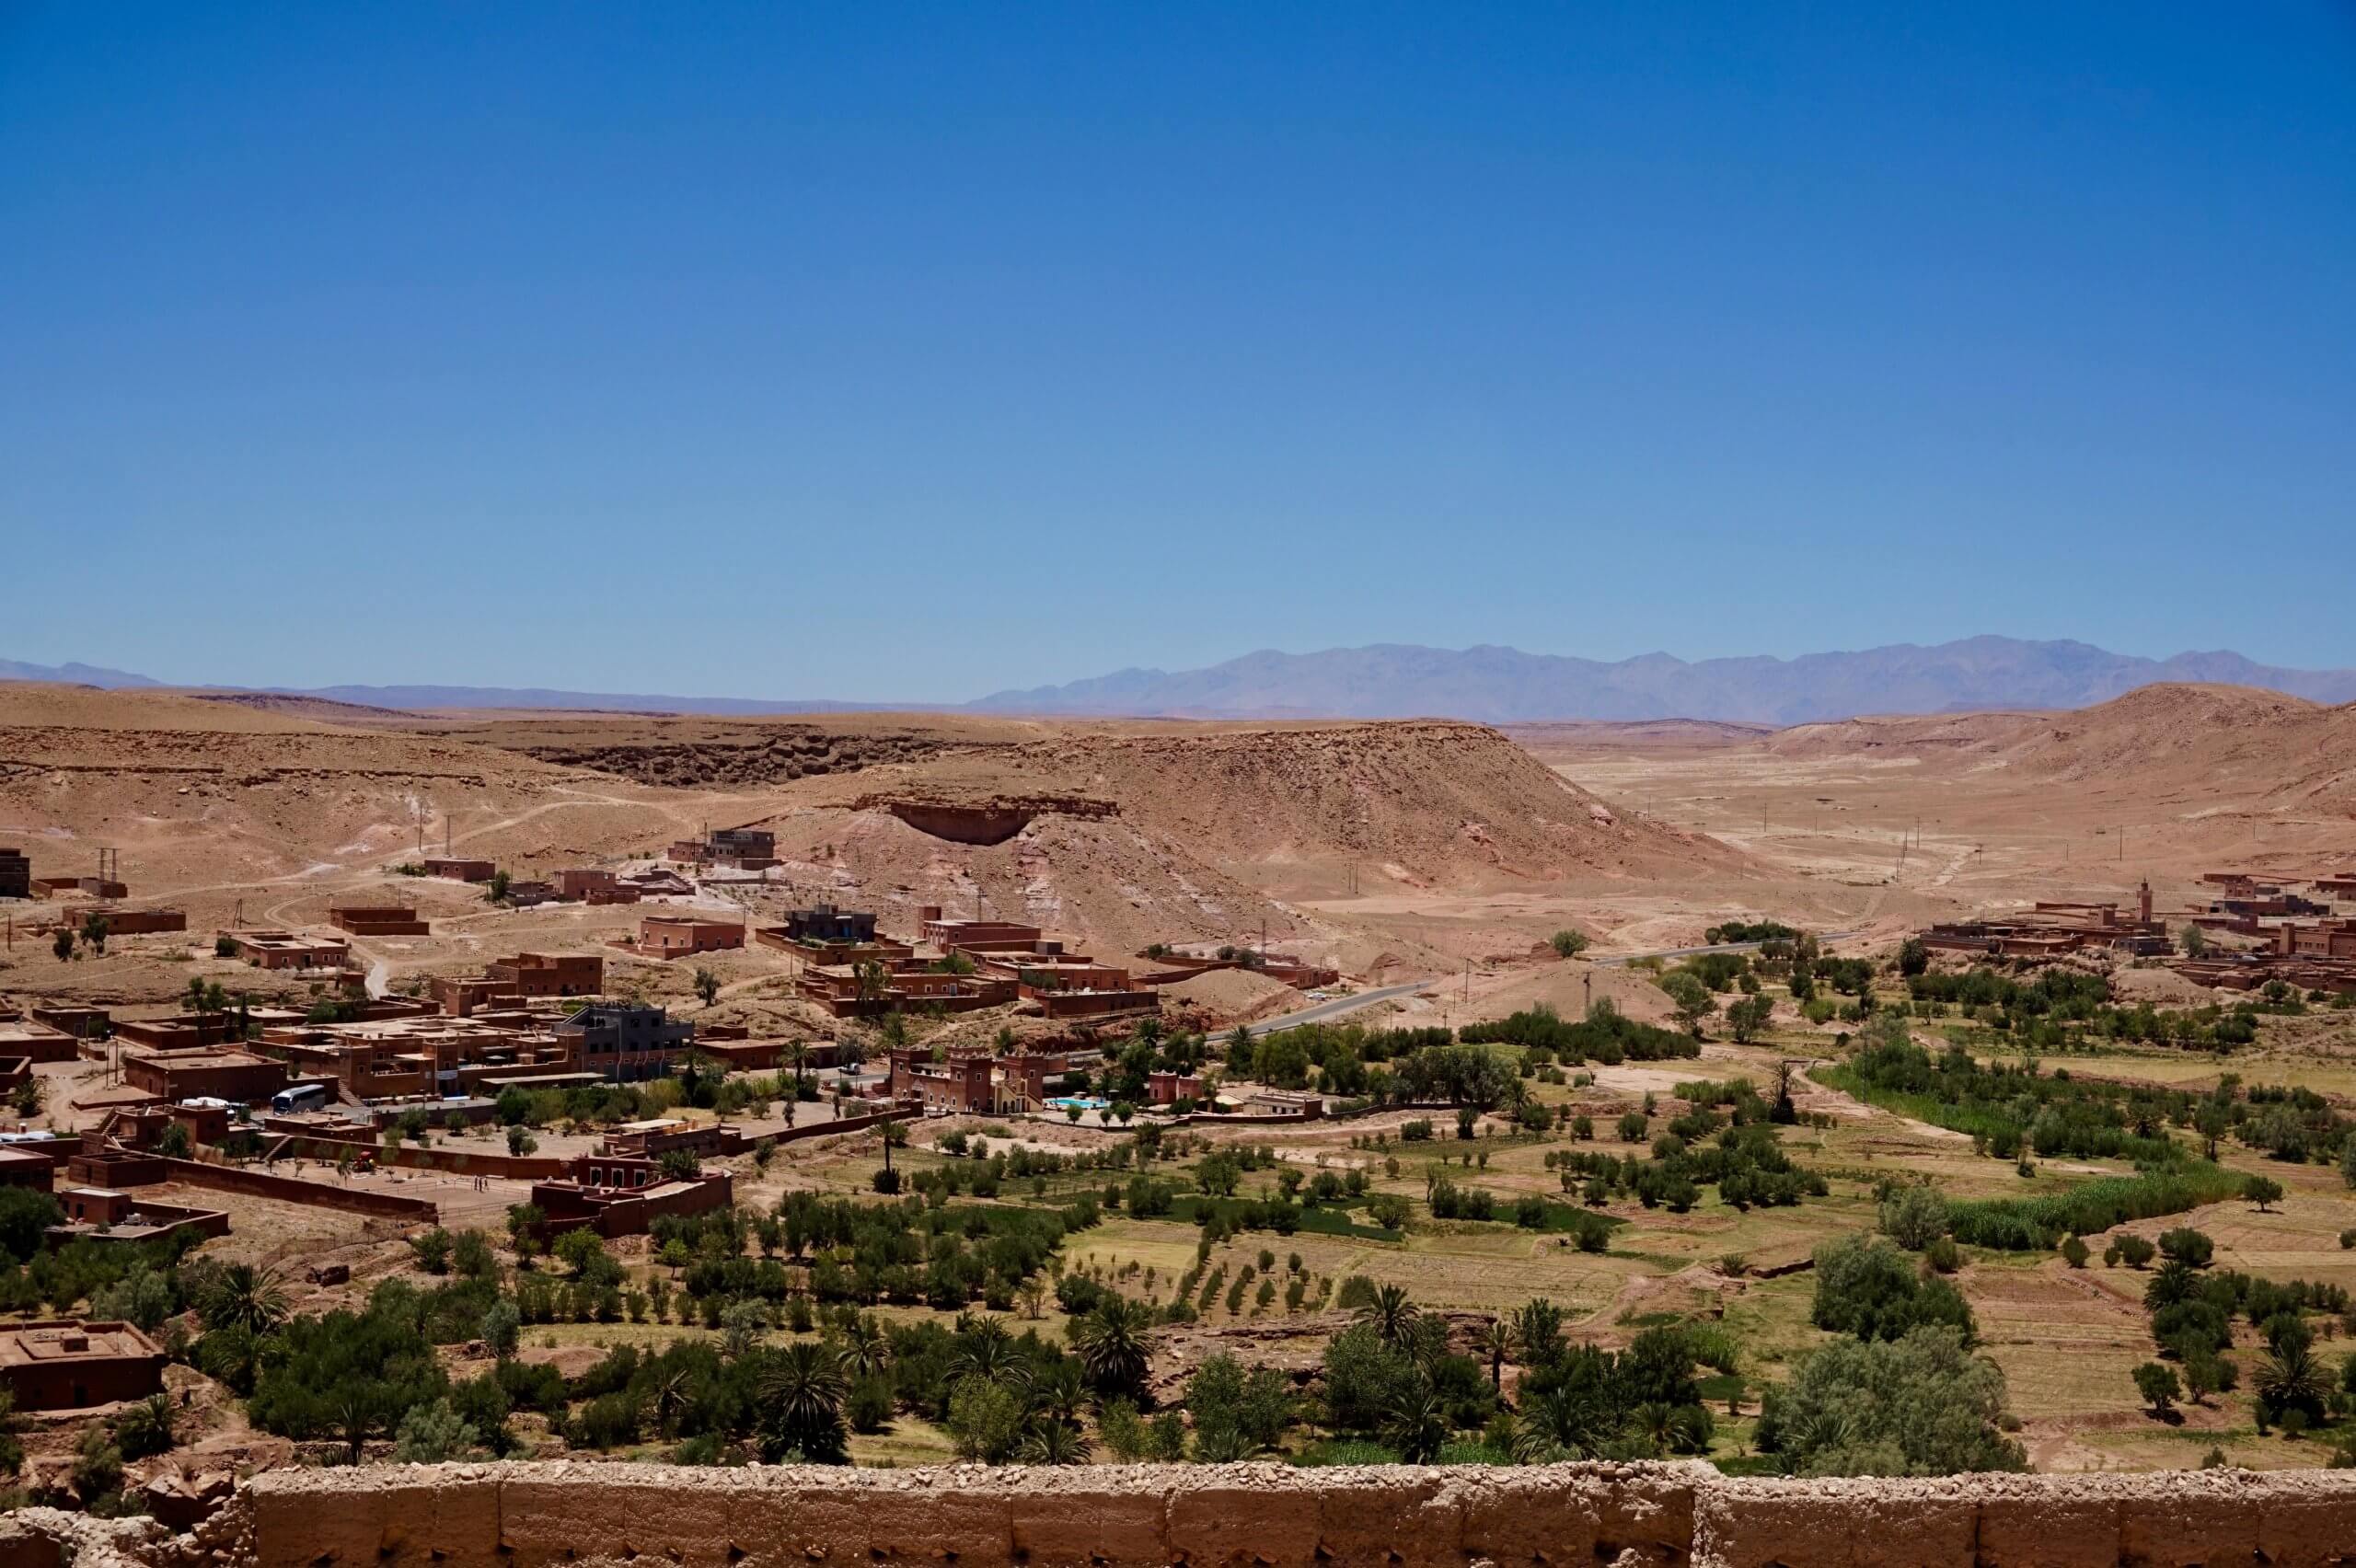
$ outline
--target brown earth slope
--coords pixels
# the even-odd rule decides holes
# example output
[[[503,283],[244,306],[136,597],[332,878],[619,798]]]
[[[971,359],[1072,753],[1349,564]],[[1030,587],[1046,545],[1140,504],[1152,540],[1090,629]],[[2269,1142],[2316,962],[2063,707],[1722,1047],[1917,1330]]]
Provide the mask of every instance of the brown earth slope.
[[[1571,879],[1740,877],[1744,859],[1708,838],[1624,818],[1484,726],[1439,722],[1295,724],[1054,723],[950,716],[866,714],[744,721],[638,715],[445,715],[410,728],[305,705],[227,702],[195,696],[17,686],[0,687],[0,841],[24,838],[40,869],[79,870],[98,845],[120,848],[135,899],[181,902],[200,929],[265,890],[271,918],[310,917],[332,897],[380,892],[435,901],[428,885],[387,880],[391,864],[444,845],[496,859],[518,875],[646,856],[708,825],[770,824],[782,859],[771,887],[744,893],[764,907],[818,897],[880,911],[898,929],[926,903],[1029,919],[1115,955],[1153,941],[1272,940],[1335,960],[1418,965],[1429,955],[1394,928],[1369,936],[1345,909],[1308,910],[1299,899],[1356,885],[1402,894],[1554,884]]]

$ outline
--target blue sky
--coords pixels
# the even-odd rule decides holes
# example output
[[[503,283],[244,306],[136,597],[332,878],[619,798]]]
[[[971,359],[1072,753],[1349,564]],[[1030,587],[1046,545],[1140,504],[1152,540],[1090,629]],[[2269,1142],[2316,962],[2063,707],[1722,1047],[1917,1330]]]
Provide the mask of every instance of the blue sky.
[[[1260,647],[1493,642],[1593,657],[1801,651],[1969,635],[2072,636],[2140,654],[2228,646],[2275,663],[2356,665],[2356,7],[2346,5],[1677,6],[0,6],[0,657],[247,684],[422,681],[708,694],[949,700],[1138,664],[1186,668]]]

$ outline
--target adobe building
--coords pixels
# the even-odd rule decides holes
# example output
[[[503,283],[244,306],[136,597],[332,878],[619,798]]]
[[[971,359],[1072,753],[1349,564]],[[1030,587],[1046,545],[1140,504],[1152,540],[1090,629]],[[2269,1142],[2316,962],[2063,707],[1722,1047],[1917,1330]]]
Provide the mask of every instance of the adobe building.
[[[598,902],[597,895],[617,894],[621,885],[618,874],[611,870],[600,868],[570,868],[557,870],[552,879],[560,897],[570,901]]]
[[[217,1099],[240,1105],[263,1102],[287,1085],[288,1076],[284,1062],[225,1047],[200,1047],[189,1050],[160,1050],[134,1047],[124,1050],[121,1061],[123,1080],[134,1089],[166,1101],[197,1098]]]
[[[592,1003],[554,1027],[554,1037],[562,1043],[576,1070],[592,1073],[607,1081],[629,1081],[669,1076],[679,1055],[695,1039],[692,1022],[669,1020],[663,1007],[630,1003]]]
[[[798,994],[837,1018],[880,1017],[894,1011],[924,1009],[956,1014],[1018,1001],[1020,989],[1012,978],[979,974],[965,975],[909,968],[888,973],[879,987],[864,987],[857,965],[813,965],[804,969],[795,981]]]
[[[877,916],[869,912],[842,910],[822,902],[808,908],[791,910],[781,924],[758,928],[753,933],[754,940],[814,963],[842,965],[876,961],[896,965],[915,957],[914,946],[877,933]]]
[[[744,948],[746,929],[744,922],[690,916],[664,914],[641,917],[634,951],[641,956],[668,961],[705,952]]]
[[[243,1012],[182,1013],[150,1019],[128,1019],[113,1021],[112,1036],[121,1043],[160,1050],[190,1050],[202,1046],[232,1043],[239,1040],[245,1024],[265,1026],[300,1020],[303,1015],[284,1009],[247,1007]]]
[[[79,1043],[75,1036],[43,1022],[9,1020],[0,1022],[0,1056],[21,1058],[34,1064],[75,1061],[79,1056]]]
[[[329,913],[330,925],[352,935],[368,937],[427,936],[431,934],[429,922],[419,918],[414,906],[330,906]]]
[[[110,1013],[105,1009],[76,1004],[49,1003],[33,1006],[29,1012],[33,1020],[79,1040],[104,1040],[113,1032]]]
[[[110,938],[151,934],[184,932],[187,928],[186,914],[183,910],[166,908],[133,910],[117,906],[97,912],[105,919]],[[58,923],[78,926],[80,921],[61,914]]]
[[[926,1047],[895,1048],[890,1052],[890,1097],[895,1102],[914,1105],[929,1115],[974,1114],[992,1112],[995,1102],[993,1085],[995,1062],[987,1049],[953,1052],[943,1061],[934,1061]]]
[[[29,859],[17,847],[0,847],[0,898],[30,899],[33,895]]]
[[[699,865],[715,865],[750,870],[764,870],[779,863],[775,851],[775,834],[769,830],[748,827],[713,830],[702,841],[682,840],[672,843],[665,858],[677,862]]]
[[[1312,963],[1293,954],[1276,952],[1255,953],[1241,952],[1227,958],[1167,951],[1157,955],[1142,951],[1135,955],[1151,967],[1137,974],[1138,984],[1155,986],[1175,984],[1215,970],[1240,969],[1261,974],[1296,989],[1311,989],[1337,984],[1341,977],[1338,969]]]
[[[939,905],[920,906],[918,941],[944,951],[961,951],[975,954],[995,951],[1038,951],[1045,937],[1042,928],[1013,922],[946,918]]]
[[[46,1235],[62,1244],[82,1239],[125,1246],[140,1246],[182,1233],[210,1238],[228,1235],[230,1227],[225,1212],[142,1199],[118,1188],[70,1187],[57,1195],[67,1217],[64,1223],[49,1228]]]
[[[1148,1102],[1160,1107],[1171,1106],[1181,1101],[1200,1101],[1204,1094],[1204,1085],[1198,1076],[1172,1071],[1151,1071],[1147,1076]]]
[[[352,952],[348,942],[336,939],[306,937],[291,931],[276,929],[220,930],[217,940],[230,946],[232,953],[253,966],[267,970],[292,970],[341,969],[348,963]]]
[[[617,1152],[598,1152],[575,1157],[566,1177],[535,1182],[530,1201],[544,1215],[543,1234],[550,1236],[585,1228],[606,1239],[647,1232],[655,1218],[664,1216],[687,1216],[723,1208],[733,1203],[733,1179],[725,1170],[700,1170],[693,1179],[665,1176],[657,1159]]]
[[[443,856],[427,858],[422,863],[424,874],[431,877],[470,883],[489,882],[495,874],[497,868],[492,860],[466,857]]]
[[[2105,950],[2142,956],[2165,956],[2174,950],[2165,923],[2154,917],[2152,891],[2147,881],[2140,883],[2135,915],[2123,917],[2116,902],[2038,901],[2028,914],[2010,920],[1937,923],[1917,935],[1932,950],[1985,956],[2050,959],[2078,951]]]
[[[0,1327],[0,1378],[13,1395],[15,1407],[23,1410],[76,1409],[146,1398],[161,1391],[166,1353],[160,1344],[136,1327],[121,1321],[52,1320]]]
[[[17,1187],[46,1193],[53,1190],[57,1163],[43,1153],[15,1146],[0,1146],[0,1186]]]
[[[605,961],[600,954],[555,954],[522,952],[505,958],[494,959],[486,965],[485,977],[503,985],[514,995],[528,997],[595,997],[603,991]]]
[[[335,1024],[295,1023],[265,1029],[256,1049],[280,1059],[297,1080],[336,1083],[354,1100],[372,1101],[445,1097],[464,1092],[497,1092],[487,1087],[491,1079],[580,1072],[575,1044],[529,1015],[509,1013],[470,1017],[427,1016]]]
[[[2329,919],[2310,923],[2289,922],[2275,928],[2275,952],[2285,957],[2356,960],[2356,919]]]

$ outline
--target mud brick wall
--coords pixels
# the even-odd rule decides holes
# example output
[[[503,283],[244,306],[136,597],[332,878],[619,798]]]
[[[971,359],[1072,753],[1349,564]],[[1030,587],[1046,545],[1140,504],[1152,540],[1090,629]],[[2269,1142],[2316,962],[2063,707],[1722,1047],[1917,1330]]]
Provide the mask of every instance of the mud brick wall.
[[[563,1462],[282,1470],[257,1477],[204,1534],[211,1562],[292,1568],[542,1568],[631,1563],[664,1568],[1302,1568],[1360,1563],[1390,1568],[1502,1568],[1536,1563],[1599,1568],[2312,1568],[2356,1562],[2356,1474],[2214,1471],[2083,1477],[1964,1477],[1928,1481],[1793,1482],[1725,1479],[1703,1464],[1296,1470],[1276,1465],[992,1470],[976,1466],[889,1471],[780,1467],[717,1470],[611,1463]]]

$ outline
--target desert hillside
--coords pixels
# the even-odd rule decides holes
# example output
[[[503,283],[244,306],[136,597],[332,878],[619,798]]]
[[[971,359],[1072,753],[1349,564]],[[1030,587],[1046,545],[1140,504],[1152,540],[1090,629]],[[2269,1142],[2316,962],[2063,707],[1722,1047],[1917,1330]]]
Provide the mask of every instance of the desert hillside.
[[[925,903],[1024,917],[1113,953],[1160,941],[1274,940],[1384,972],[1446,967],[1455,960],[1445,931],[1370,929],[1330,894],[1551,889],[1578,878],[1690,882],[1743,874],[1743,858],[1711,839],[1618,813],[1490,729],[1454,722],[1250,724],[1058,723],[961,716],[872,715],[744,721],[646,715],[419,715],[320,702],[13,685],[0,688],[0,836],[23,840],[43,869],[81,870],[101,846],[120,850],[134,900],[182,903],[198,927],[237,915],[298,923],[364,893],[439,904],[472,895],[388,876],[392,864],[443,847],[494,859],[518,876],[656,856],[670,840],[713,826],[764,824],[780,838],[774,885],[741,894],[762,907],[818,898],[879,910],[897,928]]]
[[[2155,685],[2078,711],[1871,718],[1799,726],[1777,732],[1760,743],[1772,755],[1794,758],[1858,757],[1968,760],[1972,766],[2012,769],[2028,777],[2164,791],[2192,787],[2330,806],[2356,799],[2356,705],[2330,707],[2270,691],[2217,685]]]

